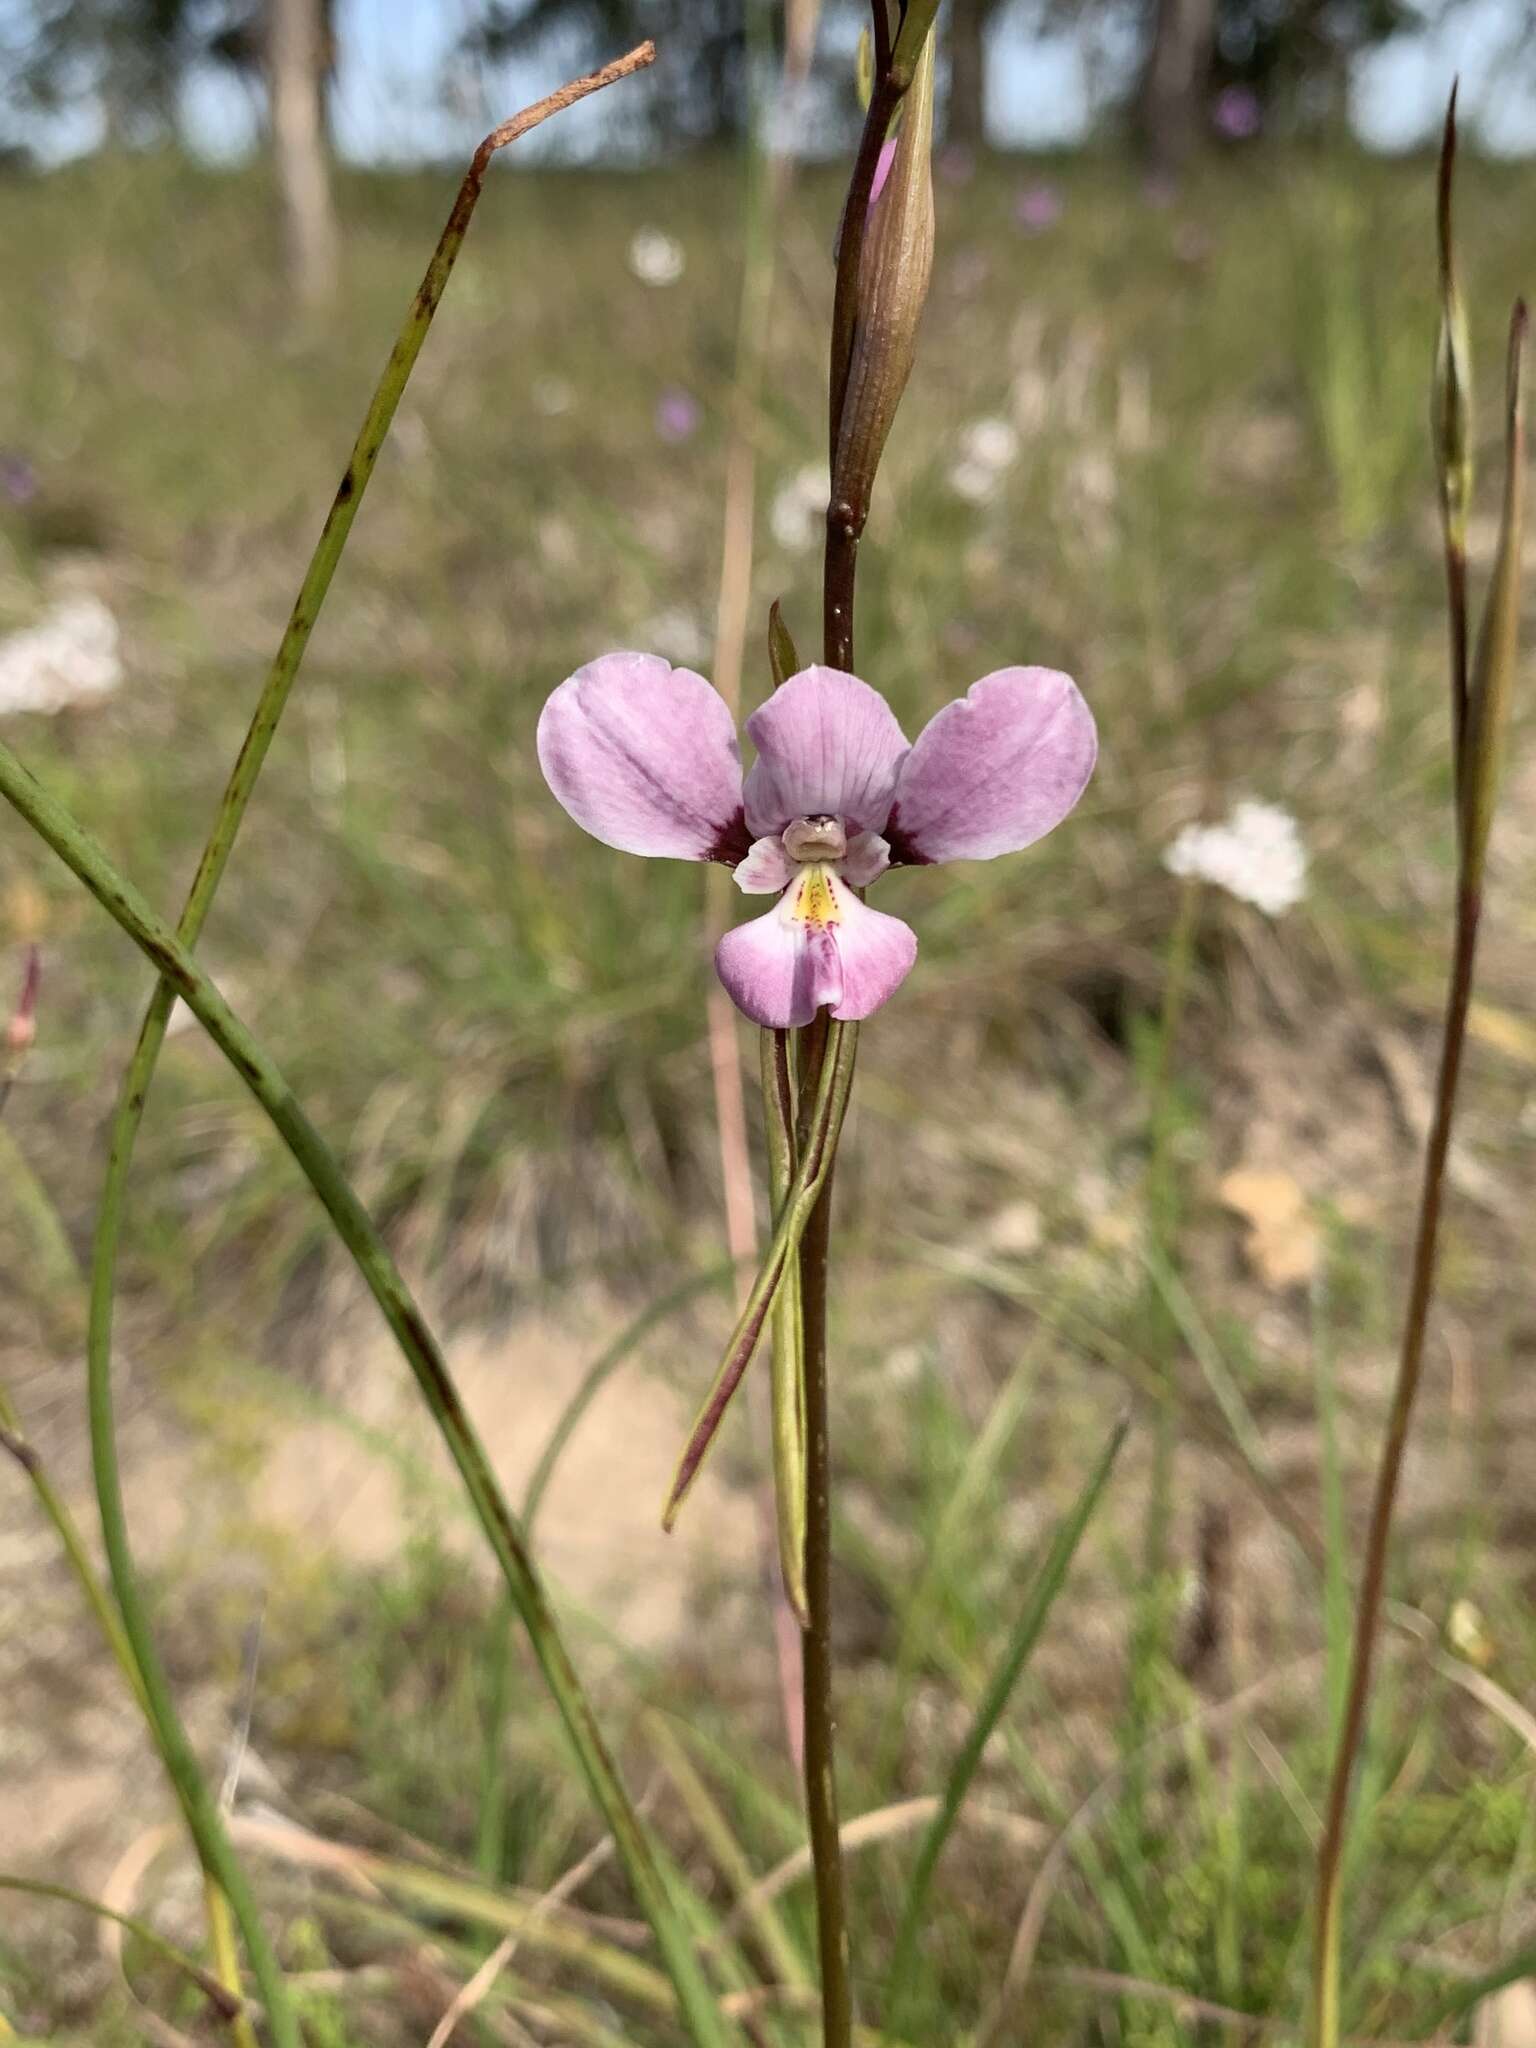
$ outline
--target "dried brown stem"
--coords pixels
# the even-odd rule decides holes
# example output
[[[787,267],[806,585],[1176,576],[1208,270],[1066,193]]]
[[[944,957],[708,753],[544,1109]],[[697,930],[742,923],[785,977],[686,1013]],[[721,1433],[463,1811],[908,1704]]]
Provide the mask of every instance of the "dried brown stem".
[[[494,155],[552,117],[594,93],[652,64],[657,50],[649,38],[624,55],[593,72],[567,82],[552,93],[513,116],[490,132],[476,149],[465,183],[480,184]]]

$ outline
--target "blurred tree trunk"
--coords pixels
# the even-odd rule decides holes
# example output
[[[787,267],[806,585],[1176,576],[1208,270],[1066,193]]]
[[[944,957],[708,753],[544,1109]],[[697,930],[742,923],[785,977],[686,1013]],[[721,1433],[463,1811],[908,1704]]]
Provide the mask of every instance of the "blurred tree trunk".
[[[1214,43],[1215,13],[1214,0],[1155,0],[1155,20],[1151,45],[1141,82],[1138,111],[1142,148],[1152,170],[1162,173],[1174,173],[1186,163],[1197,144]]]
[[[295,300],[307,307],[319,306],[332,296],[336,278],[337,237],[326,136],[324,100],[330,57],[326,0],[268,0],[266,62],[270,100],[272,145],[281,201],[286,264]]]
[[[986,32],[999,0],[952,0],[948,30],[950,73],[945,135],[948,143],[975,151],[985,144]]]

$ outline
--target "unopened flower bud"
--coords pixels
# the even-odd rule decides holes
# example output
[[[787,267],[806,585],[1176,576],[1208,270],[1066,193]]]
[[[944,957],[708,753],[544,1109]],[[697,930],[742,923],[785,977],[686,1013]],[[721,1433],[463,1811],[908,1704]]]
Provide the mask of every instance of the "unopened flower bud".
[[[1528,321],[1524,302],[1517,302],[1511,318],[1506,383],[1506,434],[1504,495],[1497,554],[1483,613],[1469,685],[1464,739],[1459,766],[1459,805],[1463,886],[1475,892],[1480,885],[1501,775],[1509,707],[1518,656],[1525,461],[1523,363]]]
[[[36,1036],[36,1010],[41,977],[41,963],[39,949],[34,945],[29,950],[22,988],[16,1008],[6,1028],[4,1045],[9,1061],[15,1064],[31,1048]]]
[[[934,80],[934,37],[928,36],[903,105],[903,119],[883,188],[870,207],[861,257],[856,321],[833,474],[833,502],[848,508],[855,534],[863,529],[876,470],[915,357],[917,331],[932,276],[934,217],[931,163]]]
[[[1472,453],[1470,347],[1465,310],[1455,277],[1451,203],[1456,141],[1454,89],[1447,112],[1439,169],[1438,225],[1440,292],[1440,316],[1432,390],[1431,429],[1447,545],[1464,558],[1467,514],[1473,486]]]
[[[856,90],[859,104],[862,110],[867,112],[872,98],[874,78],[874,56],[873,41],[870,29],[866,26],[861,30],[856,57]]]
[[[798,673],[801,665],[793,637],[783,617],[780,600],[775,599],[770,608],[768,628],[768,641],[770,665],[774,688],[780,688],[790,676]]]

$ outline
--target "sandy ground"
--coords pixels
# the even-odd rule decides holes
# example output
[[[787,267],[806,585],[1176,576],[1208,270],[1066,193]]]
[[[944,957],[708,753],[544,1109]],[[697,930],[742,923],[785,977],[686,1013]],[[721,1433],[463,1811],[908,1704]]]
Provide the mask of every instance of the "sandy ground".
[[[227,1453],[215,1460],[191,1432],[128,1391],[125,1476],[132,1532],[142,1564],[220,1583],[223,1597],[262,1606],[262,1556],[323,1570],[327,1561],[382,1567],[427,1512],[474,1571],[484,1570],[477,1532],[453,1502],[451,1469],[397,1352],[372,1332],[359,1335],[324,1368],[332,1399],[344,1405],[352,1423],[272,1413],[235,1480]],[[0,1864],[92,1887],[142,1831],[170,1813],[170,1799],[114,1672],[86,1625],[52,1533],[13,1477],[0,1542],[0,1633],[6,1667],[0,1721]],[[662,1534],[658,1513],[688,1419],[681,1402],[635,1360],[611,1377],[570,1442],[541,1510],[538,1553],[562,1603],[579,1608],[627,1645],[660,1658],[685,1637],[691,1589],[699,1571],[751,1574],[757,1558],[753,1504],[707,1468],[674,1537]],[[519,1500],[536,1458],[590,1363],[621,1324],[589,1316],[583,1326],[526,1320],[500,1336],[465,1336],[451,1358],[462,1393],[512,1500]],[[181,1701],[196,1741],[214,1757],[226,1741],[232,1701],[207,1683],[186,1688]],[[95,1511],[82,1466],[81,1419],[59,1403],[53,1429],[77,1514],[94,1537]],[[407,1477],[366,1438],[405,1446],[419,1471]],[[232,1560],[218,1532],[244,1519],[246,1539]]]

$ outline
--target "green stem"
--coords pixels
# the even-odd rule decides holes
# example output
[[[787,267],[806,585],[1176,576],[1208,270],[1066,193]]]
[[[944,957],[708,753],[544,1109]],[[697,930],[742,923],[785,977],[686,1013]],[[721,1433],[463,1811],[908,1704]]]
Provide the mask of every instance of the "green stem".
[[[242,2011],[240,2002],[214,1976],[143,1921],[120,1912],[72,1888],[55,1883],[0,1872],[0,1890],[64,1902],[113,1923],[134,1935],[188,1977],[207,1997],[224,2020],[231,2020]]]
[[[322,1204],[383,1313],[452,1457],[517,1608],[594,1799],[603,1813],[673,1980],[684,2016],[701,2048],[723,2048],[729,2037],[638,1816],[617,1775],[555,1624],[544,1586],[437,1345],[376,1227],[275,1063],[232,1010],[183,944],[70,815],[0,742],[0,792],[73,871],[191,1009],[269,1117]],[[249,1943],[242,1907],[248,1907],[259,1940],[259,1925],[215,1807],[195,1804],[200,1829]],[[149,1644],[149,1664],[140,1663],[154,1709],[168,1714],[169,1751],[182,1763],[169,1697],[156,1697],[164,1678]],[[207,1800],[196,1769],[176,1776],[184,1800]],[[124,1618],[137,1653],[136,1618],[125,1610]]]
[[[178,938],[190,948],[200,935],[383,443],[448,281],[495,153],[565,106],[651,61],[655,51],[647,44],[617,63],[563,88],[494,131],[478,147],[373,396],[311,559],[225,791],[178,927]],[[163,978],[153,994],[121,1091],[110,1137],[108,1170],[93,1248],[87,1362],[92,1450],[104,1543],[113,1586],[143,1679],[156,1739],[172,1776],[206,1869],[220,1868],[225,1889],[236,1861],[178,1720],[172,1696],[158,1659],[129,1541],[118,1463],[111,1372],[112,1322],[118,1248],[135,1143],[176,993]],[[259,1982],[274,2037],[283,2048],[300,2040],[290,2001],[246,1887],[239,1877],[230,1897]]]
[[[27,1476],[43,1510],[57,1534],[71,1568],[96,1621],[139,1706],[148,1713],[141,1677],[121,1618],[99,1576],[77,1522],[51,1478],[36,1449],[23,1434],[17,1413],[5,1390],[0,1387],[0,1448],[8,1452]]]
[[[776,1518],[781,1575],[786,1600],[802,1628],[808,1623],[805,1587],[805,1514],[806,1484],[804,1379],[799,1259],[790,1256],[772,1311],[772,1443]],[[796,1172],[796,1090],[789,1032],[764,1028],[760,1033],[761,1075],[773,1221],[776,1228],[788,1203]]]
[[[1340,2027],[1341,1875],[1352,1783],[1363,1739],[1385,1584],[1392,1520],[1424,1358],[1428,1316],[1435,1281],[1440,1215],[1473,982],[1481,904],[1478,892],[1463,886],[1458,892],[1455,937],[1433,1122],[1427,1146],[1402,1348],[1371,1509],[1342,1724],[1333,1762],[1324,1827],[1317,1861],[1311,2025],[1313,2048],[1337,2048]]]
[[[850,1950],[836,1780],[831,1589],[831,1464],[826,1336],[833,1161],[829,1161],[823,1184],[800,1246],[806,1487],[805,1582],[807,1618],[803,1628],[804,1779],[817,1911],[824,2048],[850,2048],[853,2021]],[[815,1091],[828,1053],[829,1021],[824,1010],[800,1035],[802,1102]]]
[[[851,1089],[858,1034],[857,1024],[834,1023],[825,1031],[825,1060],[818,1051],[816,1075],[807,1079],[801,1092],[797,1166],[772,1240],[729,1341],[722,1361],[688,1436],[663,1512],[663,1526],[670,1530],[718,1430],[725,1411],[755,1351],[768,1317],[786,1286],[789,1262],[794,1259],[831,1172]]]
[[[150,1729],[152,1740],[158,1736],[143,1680],[121,1617],[92,1561],[79,1527],[36,1450],[21,1431],[18,1415],[5,1390],[0,1387],[0,1448],[10,1453],[27,1476],[44,1511],[55,1530],[82,1593]],[[204,1887],[205,1916],[217,1975],[238,2008],[241,1998],[239,1966],[228,1900],[214,1879],[205,1872]],[[230,2021],[237,2048],[259,2048],[250,2016],[240,2009]]]
[[[215,1976],[237,2003],[242,2000],[241,1968],[233,1914],[228,1898],[210,1873],[205,1871],[203,1876],[204,1910]],[[253,2020],[242,2004],[229,2023],[236,2048],[260,2048]]]

